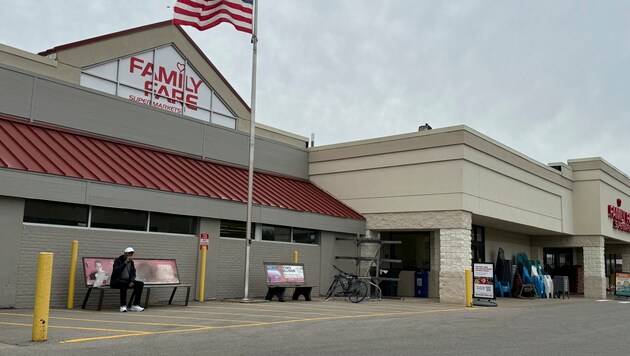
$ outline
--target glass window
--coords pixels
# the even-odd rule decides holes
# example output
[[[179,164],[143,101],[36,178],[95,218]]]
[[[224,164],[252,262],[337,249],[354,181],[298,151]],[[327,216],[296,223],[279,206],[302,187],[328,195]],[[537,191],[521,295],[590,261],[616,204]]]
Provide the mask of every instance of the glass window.
[[[276,226],[268,225],[262,225],[262,240],[271,241],[291,242],[291,227]]]
[[[24,212],[24,222],[61,225],[76,226],[87,227],[89,206],[84,205],[46,201],[36,200],[26,200]]]
[[[293,242],[297,243],[316,244],[318,243],[317,238],[317,232],[314,230],[307,230],[295,228],[293,230]]]
[[[141,231],[146,231],[147,228],[148,212],[144,211],[98,207],[92,207],[91,227],[100,228],[119,229]]]
[[[240,238],[245,239],[246,233],[246,222],[241,221],[225,220],[221,220],[220,232],[220,236],[223,237]],[[254,229],[251,229],[252,240],[253,239],[254,233]]]
[[[150,226],[149,231],[156,232],[187,234],[195,234],[196,224],[196,220],[194,217],[161,213],[151,212],[150,215]]]

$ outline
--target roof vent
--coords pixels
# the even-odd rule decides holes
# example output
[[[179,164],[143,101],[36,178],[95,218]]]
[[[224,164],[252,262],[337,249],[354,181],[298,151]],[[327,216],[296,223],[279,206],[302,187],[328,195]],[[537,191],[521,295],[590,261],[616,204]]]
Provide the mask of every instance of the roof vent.
[[[419,126],[418,131],[422,131],[431,130],[432,128],[428,123],[424,123],[426,124]]]

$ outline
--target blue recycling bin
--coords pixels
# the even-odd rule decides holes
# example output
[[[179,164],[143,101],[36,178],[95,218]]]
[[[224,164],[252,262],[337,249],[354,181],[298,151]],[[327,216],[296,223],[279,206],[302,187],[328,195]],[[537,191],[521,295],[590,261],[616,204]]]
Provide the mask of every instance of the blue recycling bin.
[[[415,297],[429,298],[429,286],[428,271],[423,269],[415,270]]]

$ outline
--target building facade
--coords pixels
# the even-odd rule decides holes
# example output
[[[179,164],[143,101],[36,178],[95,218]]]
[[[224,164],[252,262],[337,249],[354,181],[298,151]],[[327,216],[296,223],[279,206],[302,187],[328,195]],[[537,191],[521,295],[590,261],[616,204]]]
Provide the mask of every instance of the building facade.
[[[81,257],[118,257],[126,246],[134,246],[137,258],[176,258],[181,282],[198,286],[199,240],[202,232],[210,235],[204,297],[209,298],[243,297],[244,289],[246,213],[250,115],[249,108],[180,27],[164,22],[52,48],[38,55],[5,46],[0,47],[0,219],[2,246],[0,253],[0,307],[32,307],[38,252],[54,252],[51,306],[66,306],[72,241],[79,241],[75,306],[86,292]],[[251,250],[249,296],[263,296],[266,292],[263,261],[292,262],[295,250],[305,267],[308,282],[316,286],[314,294],[332,278],[332,265],[321,263],[323,257],[333,255],[335,236],[359,234],[365,232],[365,218],[308,181],[308,139],[260,124],[257,128],[252,220],[255,224]],[[115,303],[115,293],[108,293],[109,303]]]
[[[181,281],[199,287],[199,239],[202,232],[210,235],[204,295],[208,298],[239,298],[244,294],[246,198],[250,108],[180,27],[164,22],[64,45],[36,54],[0,45],[0,221],[2,248],[0,252],[0,307],[32,307],[38,252],[54,252],[52,306],[66,306],[72,241],[79,240],[79,257],[117,257],[126,246],[134,246],[138,257],[176,259]],[[428,270],[429,296],[448,303],[464,303],[465,295],[464,271],[475,261],[494,262],[500,248],[509,259],[522,252],[553,270],[580,265],[583,296],[602,299],[616,270],[630,271],[630,218],[625,207],[630,201],[630,178],[599,157],[543,165],[468,127],[459,126],[318,147],[308,147],[308,138],[257,124],[255,165],[250,297],[264,296],[266,289],[262,262],[291,262],[296,250],[317,295],[325,293],[334,273],[332,264],[367,274],[374,268],[374,259],[402,278],[392,295],[409,296],[401,289],[410,271]],[[76,305],[85,291],[81,262],[76,268]],[[110,292],[108,303],[115,303],[117,297]],[[379,243],[357,243],[368,239]]]
[[[389,238],[410,240],[399,251],[391,250],[402,263],[389,266],[396,268],[429,268],[430,295],[444,301],[464,303],[464,269],[471,269],[471,261],[495,262],[500,247],[508,260],[520,253],[526,253],[530,259],[540,261],[549,270],[566,266],[578,266],[580,290],[574,290],[588,298],[605,298],[610,274],[630,270],[630,237],[626,204],[630,201],[630,178],[601,158],[576,159],[547,165],[537,162],[466,126],[457,126],[388,137],[312,148],[309,156],[311,180],[364,215],[367,222],[367,236],[374,238]]]

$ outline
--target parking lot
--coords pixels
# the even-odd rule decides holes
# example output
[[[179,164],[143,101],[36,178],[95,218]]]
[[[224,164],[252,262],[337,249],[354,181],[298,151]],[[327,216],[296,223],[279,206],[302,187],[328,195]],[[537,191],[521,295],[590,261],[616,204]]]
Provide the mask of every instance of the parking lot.
[[[99,312],[88,310],[51,309],[49,320],[48,343],[81,343],[99,340],[121,338],[135,338],[158,334],[193,333],[207,332],[212,330],[234,328],[253,328],[278,324],[302,323],[340,319],[357,319],[465,311],[464,307],[443,305],[427,299],[408,302],[388,300],[376,301],[367,301],[360,304],[349,303],[342,300],[328,301],[316,298],[309,302],[300,301],[276,302],[261,302],[245,303],[224,301],[194,302],[187,307],[173,305],[152,307],[141,313],[120,313],[117,309],[111,308]],[[32,309],[0,310],[0,343],[9,344],[27,344],[31,338],[32,316]]]
[[[601,302],[579,298],[546,300],[501,299],[497,308],[467,308],[463,306],[441,304],[434,300],[424,299],[365,301],[356,305],[342,300],[326,301],[316,298],[309,302],[302,301],[241,303],[224,301],[194,302],[187,306],[164,305],[149,308],[141,313],[121,313],[112,307],[101,311],[74,309],[50,309],[48,342],[31,343],[32,309],[0,309],[0,355],[37,354],[47,350],[56,354],[81,354],[104,347],[114,352],[132,349],[139,354],[169,354],[175,352],[206,352],[210,354],[281,354],[295,352],[317,354],[331,351],[360,350],[367,354],[390,354],[393,341],[398,354],[414,354],[418,347],[437,353],[449,351],[458,352],[476,346],[475,340],[479,340],[479,347],[483,347],[484,337],[492,339],[523,333],[528,337],[549,337],[549,333],[575,340],[576,332],[598,333],[596,327],[601,323],[608,326],[605,331],[608,347],[615,346],[615,331],[618,326],[626,329],[629,325],[621,315],[630,315],[630,305],[620,301]],[[532,342],[525,342],[530,351],[539,349]],[[452,342],[453,338],[460,340],[469,340],[467,345]],[[522,342],[515,338],[509,345],[517,346]],[[613,323],[606,325],[606,318]]]

